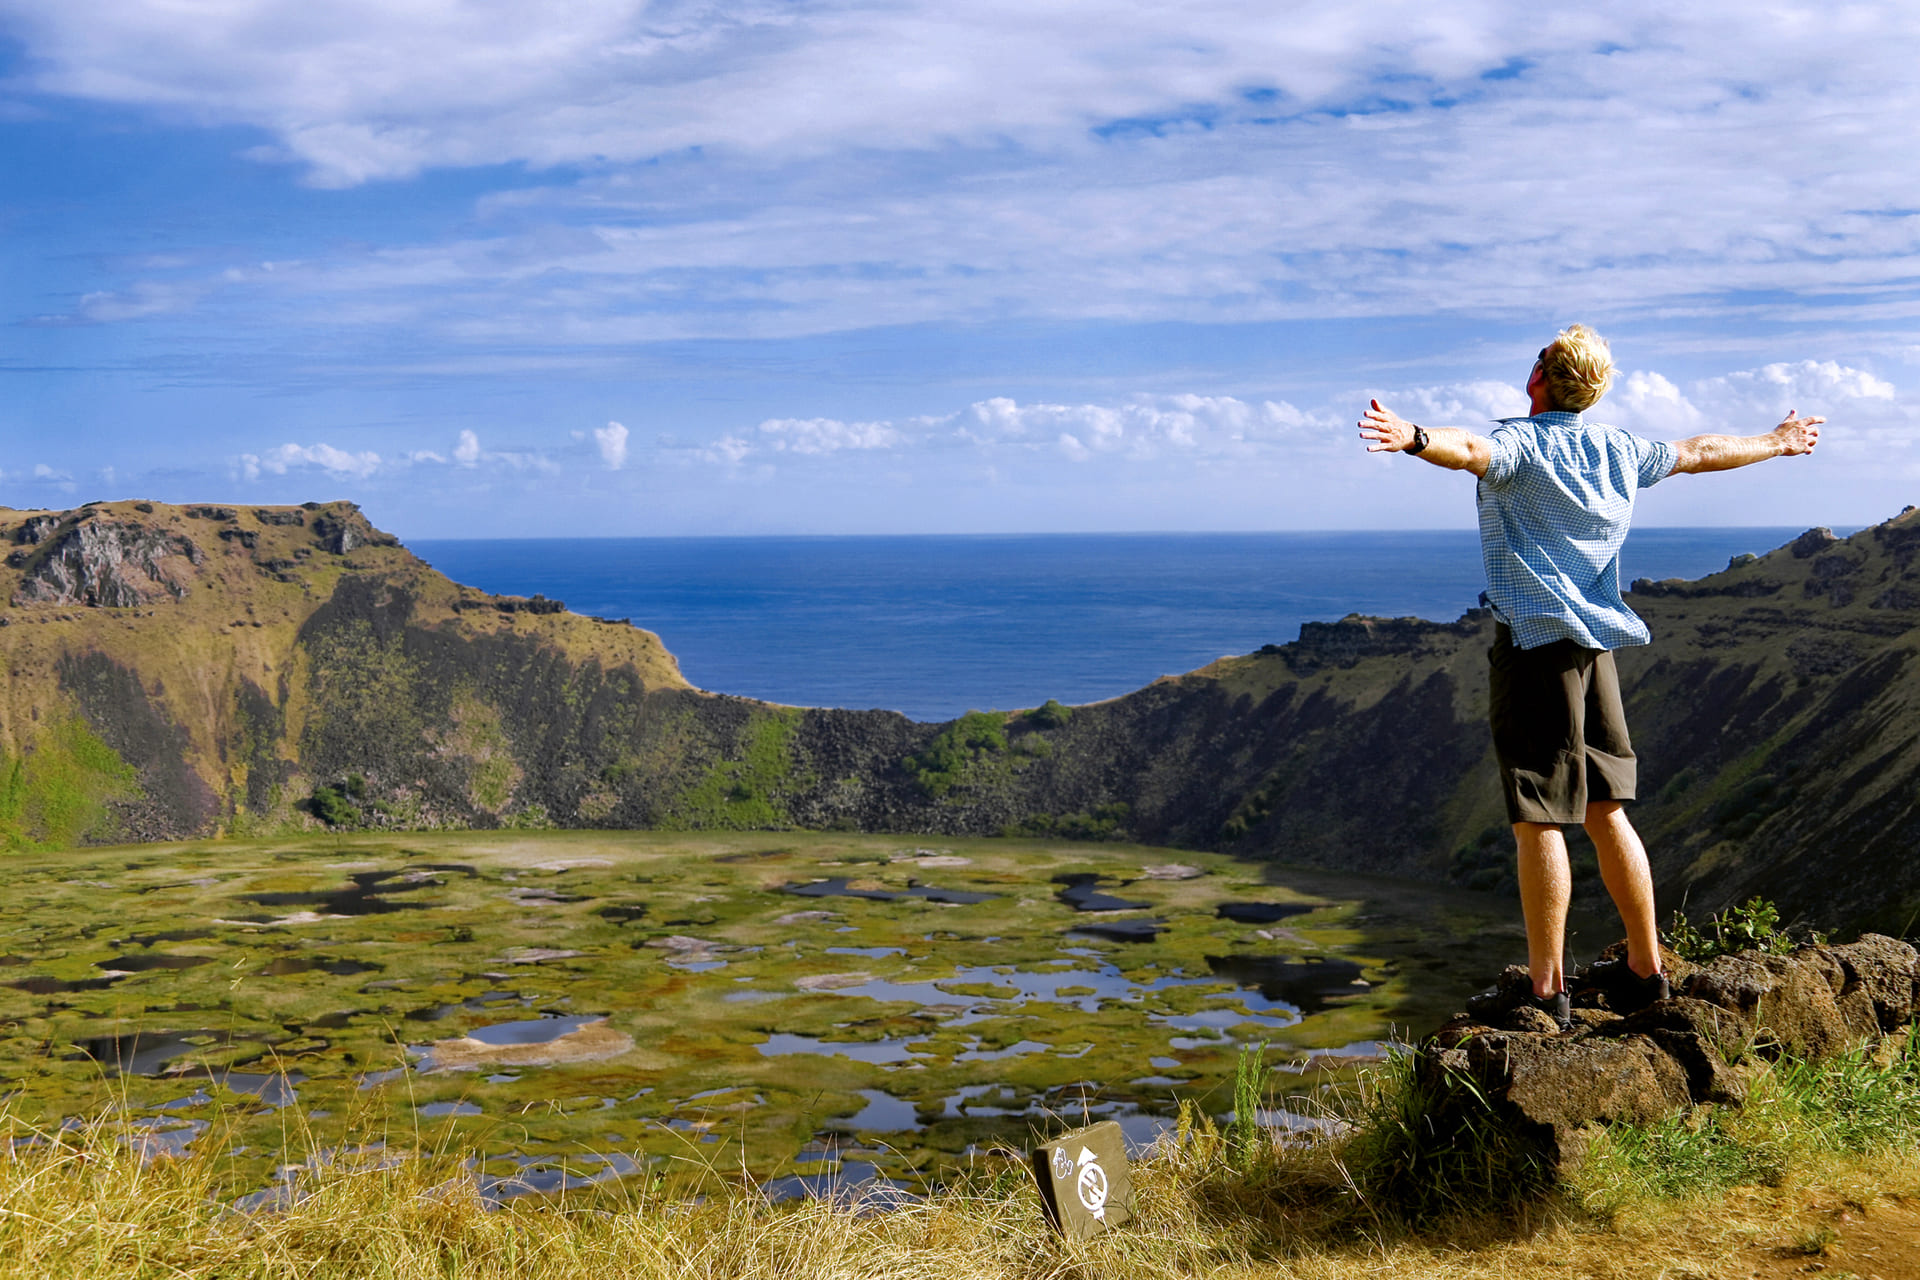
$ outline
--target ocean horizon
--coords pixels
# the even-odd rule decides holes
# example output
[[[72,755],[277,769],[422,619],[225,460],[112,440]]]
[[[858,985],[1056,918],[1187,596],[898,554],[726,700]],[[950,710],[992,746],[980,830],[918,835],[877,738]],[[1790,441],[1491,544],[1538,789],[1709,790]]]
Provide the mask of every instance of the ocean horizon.
[[[689,681],[704,689],[792,705],[896,710],[920,721],[948,720],[969,710],[1099,701],[1215,660],[1296,639],[1301,623],[1361,614],[1451,621],[1476,604],[1483,584],[1477,533],[1471,530],[1242,533],[706,536],[623,538],[432,539],[410,544],[421,557],[458,582],[494,593],[547,596],[582,614],[624,619],[659,634]],[[1722,569],[1736,554],[1767,552],[1803,531],[1793,526],[1634,529],[1622,554],[1622,578],[1693,578]]]

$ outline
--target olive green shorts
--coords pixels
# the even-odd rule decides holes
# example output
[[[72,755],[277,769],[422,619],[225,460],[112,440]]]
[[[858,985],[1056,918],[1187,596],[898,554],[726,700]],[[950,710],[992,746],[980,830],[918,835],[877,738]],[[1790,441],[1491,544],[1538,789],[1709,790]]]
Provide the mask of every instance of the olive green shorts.
[[[1529,650],[1515,647],[1506,624],[1496,624],[1496,640],[1490,651],[1490,723],[1510,822],[1580,824],[1590,802],[1634,800],[1638,769],[1629,738],[1613,654],[1563,640]]]

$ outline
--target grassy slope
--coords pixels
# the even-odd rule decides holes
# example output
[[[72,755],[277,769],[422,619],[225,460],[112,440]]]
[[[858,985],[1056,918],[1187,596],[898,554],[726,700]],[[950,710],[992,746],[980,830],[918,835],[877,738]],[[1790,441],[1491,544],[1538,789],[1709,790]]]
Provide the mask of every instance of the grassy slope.
[[[16,604],[0,643],[13,676],[0,709],[0,743],[17,763],[72,712],[139,772],[142,803],[116,797],[113,777],[65,772],[123,838],[317,827],[303,806],[315,787],[368,779],[351,821],[385,827],[532,825],[729,829],[828,828],[983,835],[1009,830],[1113,836],[1335,867],[1501,887],[1509,856],[1484,722],[1486,621],[1349,620],[1304,628],[1300,641],[1211,666],[1060,717],[997,713],[1005,732],[975,735],[882,713],[787,708],[690,690],[652,635],[571,615],[503,612],[389,544],[328,554],[305,528],[262,524],[247,510],[230,525],[111,503],[96,510],[185,534],[207,551],[186,598],[133,611]],[[1812,921],[1899,931],[1920,908],[1920,803],[1920,514],[1911,511],[1838,544],[1812,538],[1691,584],[1665,584],[1633,594],[1657,640],[1619,655],[1643,771],[1638,815],[1670,902],[1709,909],[1758,891]],[[253,551],[217,535],[225,527],[257,538]],[[28,516],[0,519],[0,539]]]
[[[479,641],[514,635],[566,658],[630,668],[647,688],[687,689],[675,661],[652,633],[565,613],[500,612],[484,594],[458,586],[367,525],[350,503],[325,504],[317,508],[234,508],[233,520],[195,518],[187,507],[114,501],[84,509],[92,520],[141,526],[188,538],[205,557],[198,566],[179,554],[164,561],[166,575],[185,591],[177,600],[156,584],[147,602],[135,608],[90,608],[85,605],[21,601],[18,590],[33,566],[0,565],[0,596],[11,602],[0,638],[10,678],[0,692],[0,750],[17,760],[43,740],[42,727],[68,720],[77,709],[69,663],[77,655],[93,655],[134,674],[156,714],[177,733],[178,756],[215,798],[213,826],[224,826],[245,799],[253,753],[242,748],[259,727],[246,721],[244,690],[263,691],[281,718],[266,752],[294,766],[285,793],[302,798],[316,781],[299,775],[299,742],[315,717],[304,631],[346,578],[382,582],[411,595],[413,625],[454,640]],[[311,525],[323,516],[348,524],[366,541],[343,555],[324,550]],[[27,520],[59,512],[0,511],[0,543],[13,543]],[[302,525],[263,523],[261,512],[301,516]]]

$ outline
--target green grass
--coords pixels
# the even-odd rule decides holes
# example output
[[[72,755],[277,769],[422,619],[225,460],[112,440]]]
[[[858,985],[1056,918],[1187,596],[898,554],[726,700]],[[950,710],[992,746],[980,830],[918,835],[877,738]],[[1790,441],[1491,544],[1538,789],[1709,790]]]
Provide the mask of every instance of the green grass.
[[[138,797],[139,789],[136,772],[77,716],[66,716],[52,722],[25,755],[10,758],[0,752],[0,842],[10,851],[62,849],[90,838],[110,836],[108,803]]]
[[[803,712],[796,708],[769,708],[758,710],[738,759],[715,763],[704,777],[673,799],[660,826],[668,830],[780,830],[794,825],[785,807],[785,796],[793,777],[791,745]]]
[[[1583,1179],[1589,1205],[1612,1210],[1637,1198],[1713,1195],[1740,1186],[1781,1184],[1795,1166],[1827,1156],[1870,1156],[1911,1159],[1920,1145],[1920,1036],[1910,1030],[1873,1047],[1861,1047],[1818,1063],[1785,1058],[1764,1067],[1744,1108],[1701,1110],[1645,1127],[1617,1126],[1611,1129]]]

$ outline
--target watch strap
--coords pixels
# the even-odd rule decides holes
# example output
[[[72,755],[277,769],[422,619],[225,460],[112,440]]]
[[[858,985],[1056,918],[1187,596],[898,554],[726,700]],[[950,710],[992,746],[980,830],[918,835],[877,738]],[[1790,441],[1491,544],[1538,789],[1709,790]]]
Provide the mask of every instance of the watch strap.
[[[1413,455],[1418,455],[1428,447],[1429,439],[1423,427],[1415,425],[1412,443],[1407,446],[1404,452]]]

